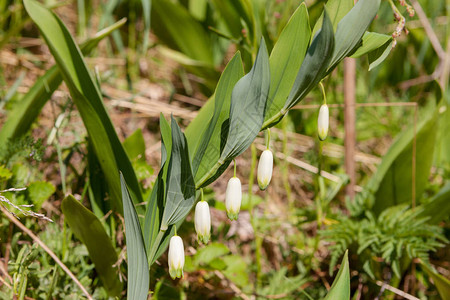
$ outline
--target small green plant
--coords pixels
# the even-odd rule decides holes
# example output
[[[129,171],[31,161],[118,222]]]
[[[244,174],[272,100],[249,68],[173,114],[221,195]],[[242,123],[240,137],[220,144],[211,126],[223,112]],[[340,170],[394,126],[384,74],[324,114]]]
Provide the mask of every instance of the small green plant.
[[[331,244],[329,248],[331,253],[330,272],[332,272],[338,260],[347,249],[357,254],[360,260],[356,265],[362,267],[361,271],[365,272],[370,278],[380,280],[390,280],[385,275],[384,268],[388,267],[397,278],[402,278],[403,273],[413,260],[417,258],[426,263],[429,259],[429,252],[435,251],[449,242],[443,234],[443,230],[439,226],[428,224],[428,217],[421,216],[422,208],[410,209],[406,204],[387,208],[377,217],[367,210],[362,217],[348,217],[341,220],[336,224],[330,226],[321,232],[321,237]]]

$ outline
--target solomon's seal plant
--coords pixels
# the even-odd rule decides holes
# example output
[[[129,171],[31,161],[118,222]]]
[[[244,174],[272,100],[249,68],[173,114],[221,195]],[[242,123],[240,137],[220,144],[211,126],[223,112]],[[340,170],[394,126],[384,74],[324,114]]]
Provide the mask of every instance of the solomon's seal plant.
[[[374,36],[366,31],[378,11],[380,0],[360,0],[354,5],[342,5],[337,9],[325,9],[315,26],[311,29],[306,4],[301,3],[269,52],[263,38],[253,52],[254,61],[250,71],[245,74],[240,52],[229,61],[220,78],[213,95],[183,133],[173,117],[170,124],[161,115],[161,167],[150,195],[145,200],[135,173],[103,105],[101,92],[84,61],[82,53],[67,29],[55,14],[34,0],[24,0],[25,7],[44,37],[85,123],[90,137],[100,136],[92,139],[95,154],[102,158],[99,162],[110,192],[112,208],[120,213],[125,211],[128,264],[128,298],[133,299],[147,299],[149,283],[149,267],[169,248],[169,270],[172,278],[182,277],[184,258],[183,242],[175,232],[196,204],[199,189],[207,186],[219,178],[235,158],[245,152],[261,131],[274,126],[340,63],[346,56],[371,52],[371,66],[378,64],[387,56],[376,51],[381,45],[367,47],[362,36]],[[226,204],[228,216],[232,219],[237,219],[242,198],[241,181],[235,176],[229,181],[226,193]],[[332,7],[341,0],[329,0],[326,7]],[[146,211],[142,226],[139,217],[144,207]],[[259,179],[269,178],[269,172],[264,172]],[[255,28],[255,24],[249,19],[248,28]],[[254,36],[252,43],[256,46],[259,37]],[[264,154],[260,162],[263,163],[270,154]],[[123,172],[124,178],[119,179],[119,170]],[[143,201],[147,206],[134,206]],[[86,123],[94,115],[94,121]],[[205,203],[198,207],[206,207]]]

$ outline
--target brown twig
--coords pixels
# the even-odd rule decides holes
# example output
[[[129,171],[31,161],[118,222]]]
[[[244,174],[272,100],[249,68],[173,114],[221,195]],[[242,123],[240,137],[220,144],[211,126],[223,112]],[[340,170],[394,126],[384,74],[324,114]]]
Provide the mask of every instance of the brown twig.
[[[0,209],[5,216],[25,233],[28,235],[48,253],[62,269],[79,287],[85,295],[89,300],[93,300],[92,296],[88,292],[85,288],[72,272],[68,268],[56,255],[51,249],[30,230],[18,220],[2,206],[0,204]]]
[[[376,284],[382,288],[390,291],[400,296],[409,300],[420,300],[420,299],[403,291],[396,288],[386,283],[380,281],[376,281]]]
[[[344,118],[345,136],[344,141],[345,153],[344,157],[345,161],[345,169],[350,181],[346,188],[346,195],[352,199],[353,199],[355,195],[356,173],[354,155],[355,157],[356,139],[356,116],[355,111],[356,99],[356,61],[352,58],[345,58],[344,63],[344,100],[345,104],[344,109]]]
[[[432,74],[428,75],[420,76],[420,77],[404,81],[405,82],[400,83],[400,88],[405,90],[415,85],[421,84],[435,80],[440,78],[439,83],[441,88],[445,90],[446,83],[445,79],[448,78],[449,67],[450,61],[450,54],[445,51],[440,43],[438,38],[431,25],[427,17],[420,4],[417,0],[411,0],[411,3],[419,18],[434,50],[439,58],[439,62]]]

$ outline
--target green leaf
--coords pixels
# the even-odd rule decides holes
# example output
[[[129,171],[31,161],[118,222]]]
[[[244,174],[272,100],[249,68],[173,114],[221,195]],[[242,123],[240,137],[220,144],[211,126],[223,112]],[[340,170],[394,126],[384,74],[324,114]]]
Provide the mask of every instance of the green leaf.
[[[124,148],[128,156],[131,161],[138,159],[139,160],[143,160],[145,163],[145,141],[142,132],[143,131],[139,128],[132,134],[125,139],[123,143]]]
[[[26,133],[30,129],[32,124],[36,119],[45,104],[63,80],[57,66],[52,66],[42,77],[41,75],[28,92],[19,102],[8,115],[8,118],[0,130],[0,144],[4,144],[7,140],[18,138]],[[125,23],[124,18],[116,23],[100,31],[93,37],[85,42],[80,46],[82,53],[87,55],[97,46],[100,41]]]
[[[368,54],[369,64],[369,71],[370,71],[377,66],[383,62],[391,51],[393,45],[393,41],[391,40],[379,48],[373,51]]]
[[[373,211],[377,214],[381,213],[385,208],[403,203],[410,203],[412,198],[412,159],[414,135],[414,126],[410,126],[407,130],[399,134],[385,155],[375,174],[371,178],[366,186],[369,191],[375,195],[375,201],[373,207]],[[428,176],[432,164],[438,121],[436,110],[428,114],[422,122],[417,125],[416,150],[416,164],[415,181],[416,201],[420,198],[428,182]]]
[[[163,236],[160,232],[160,222],[162,218],[162,213],[164,210],[164,205],[166,198],[166,186],[169,163],[172,147],[172,135],[170,126],[162,114],[160,116],[161,146],[161,167],[149,198],[147,201],[147,208],[144,221],[144,240],[148,255],[148,261],[150,265],[156,260],[155,256]]]
[[[387,35],[373,32],[366,32],[363,37],[361,46],[351,55],[351,57],[356,58],[373,51],[383,46],[387,43],[390,43],[392,40],[392,36]]]
[[[306,6],[303,2],[293,14],[281,33],[271,53],[269,61],[270,65],[270,88],[266,110],[264,127],[270,127],[269,120],[279,113],[283,107],[296,78],[297,73],[301,66],[306,54],[311,34],[309,23],[309,18]]]
[[[194,257],[194,263],[197,265],[207,265],[211,263],[214,259],[221,257],[229,253],[230,251],[228,247],[222,243],[214,242],[198,250]]]
[[[34,206],[33,209],[35,210],[39,210],[44,202],[55,192],[55,188],[54,185],[49,182],[41,181],[35,181],[30,184],[27,188],[28,193],[31,200]]]
[[[207,63],[212,66],[213,64],[213,55],[211,45],[210,37],[200,23],[192,17],[184,6],[178,3],[164,0],[152,0],[152,29],[159,38],[172,48],[177,50],[185,54],[190,58]]]
[[[141,0],[143,12],[144,20],[143,44],[143,51],[141,51],[145,54],[148,48],[149,39],[151,24],[151,10],[152,0]]]
[[[80,239],[87,248],[91,259],[102,282],[105,289],[111,297],[119,296],[122,290],[122,284],[119,279],[118,269],[112,266],[117,262],[118,258],[117,254],[113,246],[111,241],[99,219],[90,211],[80,203],[71,195],[62,200],[61,208],[66,221],[78,239]]]
[[[190,163],[187,143],[185,137],[172,115],[171,129],[172,137],[172,144],[171,155],[169,163],[167,175],[166,200],[161,226],[161,230],[165,231],[168,227],[168,226],[176,223],[184,218],[190,212],[195,200],[195,186]]]
[[[6,181],[10,179],[13,175],[13,174],[10,170],[5,167],[0,165],[0,182],[2,181]]]
[[[121,172],[120,177],[125,225],[128,263],[128,270],[127,293],[128,299],[147,299],[149,288],[149,267],[147,261],[147,257],[139,220],[134,206],[129,194],[126,183]]]
[[[304,98],[309,92],[313,88],[322,80],[328,66],[334,46],[334,37],[332,24],[328,16],[328,14],[325,9],[322,27],[313,40],[308,50],[305,58],[295,80],[293,87],[286,101],[281,113],[283,115],[291,108]]]
[[[190,0],[189,3],[189,11],[191,15],[195,18],[200,21],[204,21],[206,17],[207,8],[208,2],[207,0]]]
[[[234,87],[231,98],[229,130],[225,146],[219,161],[221,165],[244,152],[250,145],[259,133],[264,120],[265,109],[270,85],[270,71],[268,54],[264,40],[262,37],[257,57],[254,64],[250,72],[238,81]]]
[[[241,256],[237,255],[229,255],[222,258],[226,265],[226,269],[221,272],[231,281],[242,288],[247,286],[249,284],[248,267],[245,261]]]
[[[350,275],[348,259],[348,250],[347,250],[342,261],[338,274],[334,280],[330,290],[324,300],[331,300],[336,299],[343,300],[350,299]]]
[[[193,172],[196,182],[200,181],[202,177],[212,169],[219,159],[225,142],[228,126],[232,90],[236,83],[244,74],[240,53],[238,52],[229,62],[223,72],[216,89],[214,99],[214,109],[213,116],[206,127],[206,130],[201,136],[198,146],[195,150],[195,155],[192,162],[193,168]],[[205,127],[202,123],[203,128]]]
[[[354,4],[354,0],[330,0],[326,2],[325,8],[329,15],[330,20],[333,25],[333,31],[336,32],[337,27],[342,18],[353,8]],[[314,36],[320,28],[320,26],[323,20],[323,12],[316,22],[314,27],[312,36]]]
[[[425,263],[421,262],[421,266],[428,275],[432,278],[435,285],[441,297],[441,299],[449,299],[450,297],[450,281],[446,278],[435,271],[428,267]]]
[[[236,39],[242,39],[242,30],[246,28],[249,30],[247,37],[251,40],[253,39],[254,33],[255,22],[252,5],[252,1],[247,0],[227,1],[217,0],[212,0],[213,4],[220,15],[231,36]]]
[[[380,4],[380,0],[358,0],[348,14],[346,14],[338,24],[335,36],[335,45],[332,58],[329,65],[327,73],[331,72],[337,65],[341,61],[353,51],[359,44],[364,34],[375,17],[378,11]]]
[[[58,17],[35,0],[25,0],[24,4],[28,13],[40,30],[57,64],[83,120],[106,178],[111,195],[113,207],[118,210],[122,210],[119,182],[117,176],[119,167],[128,178],[134,201],[138,203],[142,202],[139,184],[131,164],[118,138],[113,125],[104,106],[101,94],[84,61],[81,52],[67,29]]]
[[[450,213],[450,205],[447,204],[450,203],[450,183],[447,183],[439,192],[430,199],[428,203],[421,205],[422,210],[417,217],[418,219],[426,217],[430,218],[426,223],[433,224],[437,224],[444,220],[448,218]]]

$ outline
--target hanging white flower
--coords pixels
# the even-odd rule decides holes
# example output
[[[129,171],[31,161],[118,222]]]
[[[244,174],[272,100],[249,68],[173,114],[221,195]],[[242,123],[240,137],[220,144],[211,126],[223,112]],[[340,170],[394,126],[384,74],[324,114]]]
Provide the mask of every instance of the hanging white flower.
[[[240,179],[236,177],[232,177],[228,182],[226,193],[226,203],[227,215],[230,220],[237,220],[240,209],[242,198],[242,192]]]
[[[172,279],[179,278],[183,278],[183,269],[185,261],[183,241],[180,236],[174,235],[170,240],[168,257],[169,271],[170,275]]]
[[[322,104],[319,111],[318,122],[318,135],[320,140],[325,140],[327,136],[329,124],[329,110],[327,104]]]
[[[210,211],[209,206],[207,202],[202,200],[197,203],[195,210],[195,218],[194,222],[195,226],[195,229],[197,233],[198,240],[205,244],[209,242],[210,237],[211,223]]]
[[[257,177],[259,187],[261,190],[265,190],[269,184],[271,180],[273,168],[273,155],[271,151],[272,150],[266,149],[268,150],[264,150],[261,156],[258,164]]]

